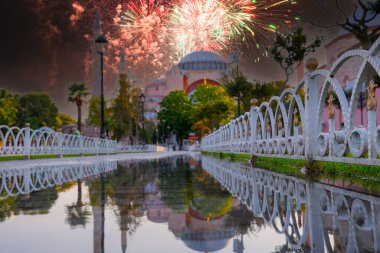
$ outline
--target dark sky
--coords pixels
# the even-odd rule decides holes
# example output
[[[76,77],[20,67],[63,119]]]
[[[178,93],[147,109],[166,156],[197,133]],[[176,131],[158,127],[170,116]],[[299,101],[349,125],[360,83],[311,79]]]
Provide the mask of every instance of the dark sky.
[[[79,1],[84,7],[84,12],[77,13],[73,7],[74,0],[2,0],[0,20],[0,88],[4,88],[21,93],[34,91],[50,93],[61,111],[75,115],[75,106],[67,103],[67,87],[73,82],[88,82],[90,77],[89,69],[91,57],[91,42],[85,34],[92,34],[92,25],[96,9],[99,9],[105,25],[112,18],[115,7],[119,0],[93,0]],[[251,79],[279,80],[282,75],[276,65],[270,60],[265,60],[260,64],[253,64],[249,57],[242,57],[242,68]],[[300,0],[297,8],[314,19],[326,21],[326,17],[314,11],[316,7],[312,0]],[[307,33],[324,33],[335,34],[335,30],[325,31],[306,25]],[[114,80],[108,80],[108,95],[114,94],[115,84]],[[72,19],[74,14],[80,16],[73,26]],[[338,0],[344,2],[349,0]]]

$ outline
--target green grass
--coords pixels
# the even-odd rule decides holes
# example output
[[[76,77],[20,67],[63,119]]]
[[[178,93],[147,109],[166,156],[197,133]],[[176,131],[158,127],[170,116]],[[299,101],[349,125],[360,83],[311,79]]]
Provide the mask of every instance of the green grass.
[[[26,160],[26,156],[22,155],[17,155],[19,156],[7,156],[1,157],[0,155],[0,162],[3,161],[11,161],[22,160]],[[43,159],[58,158],[58,155],[52,155],[48,154],[50,155],[32,155],[30,159],[33,160],[39,159]],[[106,154],[67,154],[63,155],[64,158],[75,157],[91,156],[102,155],[108,155]],[[113,154],[112,152],[111,154]]]
[[[294,159],[271,157],[258,156],[256,159],[256,166],[263,168],[273,170],[281,172],[291,172],[293,173],[298,171],[302,168],[306,167],[310,168],[311,175],[312,174],[331,175],[335,175],[351,177],[354,176],[366,178],[371,178],[376,180],[380,180],[380,166],[369,165],[355,164],[351,164],[339,162],[318,161],[312,162],[310,165],[306,160],[300,159]],[[223,159],[227,159],[235,161],[248,161],[251,159],[251,155],[247,154],[239,154],[216,152],[202,152],[202,154],[209,155]]]
[[[363,189],[368,190],[373,193],[380,193],[380,166],[354,164],[350,164],[338,162],[316,161],[308,164],[306,160],[258,156],[260,157],[256,157],[256,167],[285,174],[295,175],[302,178],[312,179],[317,181],[330,180],[334,181],[339,180],[351,185],[360,185]],[[251,160],[251,155],[247,154],[239,154],[216,152],[202,152],[202,154],[233,161],[240,161],[247,162]],[[301,169],[307,166],[311,168],[310,174],[306,175],[300,171]]]

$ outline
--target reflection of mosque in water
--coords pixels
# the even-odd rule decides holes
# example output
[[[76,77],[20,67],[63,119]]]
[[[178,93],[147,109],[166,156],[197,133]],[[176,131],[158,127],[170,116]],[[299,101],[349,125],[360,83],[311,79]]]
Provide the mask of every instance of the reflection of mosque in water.
[[[212,177],[200,169],[199,164],[193,161],[189,164],[189,158],[180,158],[173,161],[173,159],[161,160],[150,168],[143,164],[134,162],[123,162],[119,169],[107,179],[114,189],[113,196],[109,196],[118,207],[119,221],[121,234],[122,252],[126,252],[128,234],[132,234],[140,224],[144,214],[150,222],[159,223],[167,223],[169,230],[189,248],[201,252],[211,252],[225,248],[229,242],[233,239],[235,252],[243,252],[244,248],[241,235],[246,233],[249,227],[253,226],[260,227],[263,223],[261,219],[257,220],[237,199],[233,199],[228,192],[223,190],[221,194],[214,193],[209,197],[206,192],[199,191],[198,180],[202,184],[212,180],[217,188],[214,192],[221,192],[220,185],[213,181]],[[93,205],[94,225],[94,253],[104,252],[104,214],[104,204],[101,200],[99,205]],[[214,207],[199,208],[196,202],[204,203],[216,198],[213,203]],[[163,182],[167,180],[182,181],[186,176],[190,177],[178,185],[174,185],[170,182]],[[185,191],[186,199],[181,198],[181,194],[177,195],[179,189]],[[99,190],[107,191],[103,183]]]
[[[232,224],[228,224],[229,220],[229,214],[211,219],[207,217],[202,217],[193,207],[189,207],[186,212],[177,212],[168,207],[161,199],[157,183],[156,185],[150,184],[149,187],[156,190],[150,192],[146,199],[147,215],[148,220],[159,223],[163,222],[168,223],[168,228],[176,237],[181,239],[185,243],[187,247],[200,252],[211,252],[219,250],[225,247],[229,241],[233,238],[235,231]],[[233,208],[239,208],[239,203],[235,201]]]
[[[50,166],[0,171],[0,194],[2,200],[0,208],[0,221],[21,214],[47,214],[58,198],[59,188],[77,185],[78,195],[76,203],[67,207],[66,221],[71,227],[84,226],[88,221],[90,207],[82,202],[82,182],[88,186],[93,218],[93,241],[94,253],[104,253],[104,243],[105,210],[106,204],[115,208],[121,235],[121,252],[127,252],[128,236],[134,233],[146,218],[153,223],[167,223],[169,230],[189,248],[201,252],[217,251],[223,249],[232,241],[234,252],[244,252],[243,236],[251,231],[258,232],[263,227],[272,227],[277,234],[283,234],[286,239],[286,244],[275,248],[275,252],[380,252],[380,198],[362,193],[357,185],[353,185],[352,190],[343,189],[331,184],[327,181],[316,182],[248,166],[203,156],[202,161],[203,171],[196,160],[189,162],[190,158],[162,159],[155,161],[133,161],[121,162],[116,170],[116,162],[80,165]],[[8,200],[14,200],[12,208],[6,206]]]

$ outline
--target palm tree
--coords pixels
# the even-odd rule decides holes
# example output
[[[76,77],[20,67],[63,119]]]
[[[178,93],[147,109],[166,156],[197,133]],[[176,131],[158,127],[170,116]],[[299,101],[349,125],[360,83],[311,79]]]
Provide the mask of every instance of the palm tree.
[[[84,98],[90,94],[88,91],[88,88],[87,88],[85,83],[78,83],[80,84],[73,83],[69,88],[69,92],[68,101],[75,103],[76,103],[78,110],[78,121],[77,119],[78,129],[80,133],[81,131],[81,106],[83,105],[84,99]]]

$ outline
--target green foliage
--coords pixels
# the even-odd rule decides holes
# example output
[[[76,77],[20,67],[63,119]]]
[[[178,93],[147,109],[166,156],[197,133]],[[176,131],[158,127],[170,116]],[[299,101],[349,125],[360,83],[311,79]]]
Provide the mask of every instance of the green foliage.
[[[83,99],[89,95],[88,88],[87,88],[85,83],[78,83],[80,84],[75,83],[71,85],[70,85],[68,89],[69,89],[68,101],[71,102],[75,102],[77,106],[82,106],[83,102],[84,102]]]
[[[55,126],[55,120],[58,113],[58,109],[47,93],[31,93],[24,95],[20,98],[19,102],[18,113],[17,126],[23,126],[29,122],[32,129],[36,129],[45,125],[51,127]]]
[[[100,104],[101,100],[100,97],[93,97],[92,99],[91,97],[89,104],[89,108],[88,121],[90,125],[100,127],[101,123],[101,119]],[[105,130],[108,131],[112,130],[112,120],[110,116],[112,114],[112,110],[108,107],[107,108],[107,103],[105,103],[105,113],[104,118],[105,126]]]
[[[230,98],[226,92],[222,87],[209,84],[204,84],[197,88],[191,96],[190,100],[193,106],[193,116],[194,122],[202,122],[207,128],[211,130],[225,124],[229,122],[230,116],[233,112],[234,100]]]
[[[0,90],[0,125],[7,125],[9,126],[14,125],[17,117],[18,109],[18,98],[6,90]]]
[[[128,130],[130,130],[132,117],[131,113],[132,105],[131,103],[133,94],[131,89],[132,87],[125,74],[120,75],[119,83],[120,87],[118,96],[114,99],[112,108],[113,114],[112,116],[114,137],[117,139],[121,139],[125,135],[127,134]]]
[[[74,124],[75,122],[75,120],[70,116],[66,114],[62,113],[58,113],[58,114],[55,119],[55,128],[58,129],[62,127],[63,125],[67,125]]]
[[[81,131],[81,122],[82,124],[81,117],[81,108],[84,102],[85,97],[86,97],[89,95],[88,88],[87,88],[85,83],[80,83],[78,84],[74,83],[68,88],[69,90],[68,101],[75,103],[77,107],[78,111],[78,118],[77,122],[78,126],[78,130]]]
[[[192,107],[189,99],[183,90],[177,90],[169,93],[162,101],[160,105],[161,107],[158,117],[161,126],[170,130],[168,131],[175,133],[181,142],[189,133],[193,123],[193,120],[191,114]]]
[[[281,88],[280,88],[283,81],[262,82],[261,82],[255,81],[257,82],[254,82],[251,90],[249,90],[251,99],[253,98],[257,99],[259,104],[263,102],[268,102],[270,99],[272,97],[279,93]]]
[[[243,113],[249,111],[251,107],[251,99],[257,99],[259,104],[263,102],[269,101],[271,97],[276,95],[280,93],[281,86],[283,82],[282,81],[262,82],[256,81],[252,83],[247,80],[245,76],[240,74],[240,75],[231,80],[226,79],[223,81],[223,85],[227,92],[230,97],[240,97],[243,111]]]
[[[249,111],[251,106],[250,100],[251,100],[253,93],[252,95],[253,84],[248,81],[244,75],[240,74],[239,75],[230,80],[228,79],[223,80],[223,86],[230,97],[235,97],[240,99],[242,104],[243,110],[245,112]]]
[[[281,86],[281,92],[285,89],[289,77],[299,65],[304,58],[308,53],[313,52],[320,46],[323,38],[321,37],[317,37],[307,46],[307,35],[303,34],[303,30],[301,27],[297,27],[291,33],[283,34],[277,31],[276,37],[273,43],[273,47],[271,48],[270,52],[273,58],[281,67],[285,71],[286,79]]]

